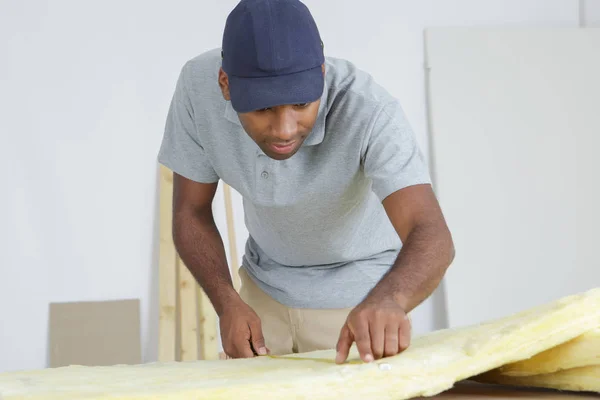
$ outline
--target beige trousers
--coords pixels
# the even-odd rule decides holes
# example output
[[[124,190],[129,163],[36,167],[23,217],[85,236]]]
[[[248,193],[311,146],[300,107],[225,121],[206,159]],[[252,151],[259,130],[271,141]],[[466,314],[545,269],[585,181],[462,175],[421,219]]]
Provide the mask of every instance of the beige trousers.
[[[241,281],[240,296],[258,315],[261,320],[265,343],[272,355],[282,355],[294,353],[328,349],[335,349],[341,329],[351,309],[300,309],[288,307],[274,300],[258,287],[241,267],[239,272]]]

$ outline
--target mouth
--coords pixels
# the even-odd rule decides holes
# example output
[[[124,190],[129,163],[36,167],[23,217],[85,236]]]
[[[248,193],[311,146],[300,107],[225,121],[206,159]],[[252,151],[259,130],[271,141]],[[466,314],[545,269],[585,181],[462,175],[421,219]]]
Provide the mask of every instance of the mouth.
[[[292,151],[296,142],[297,141],[293,141],[293,142],[282,144],[271,143],[269,146],[272,150],[273,151],[279,154],[287,154]]]

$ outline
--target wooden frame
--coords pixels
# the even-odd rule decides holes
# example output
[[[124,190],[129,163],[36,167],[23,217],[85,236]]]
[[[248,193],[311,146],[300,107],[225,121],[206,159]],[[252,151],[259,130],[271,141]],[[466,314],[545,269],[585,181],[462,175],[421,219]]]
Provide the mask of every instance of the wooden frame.
[[[217,315],[209,299],[178,255],[173,242],[172,231],[173,187],[173,172],[160,164],[159,192],[160,237],[159,246],[159,341],[158,361],[164,362],[173,361],[191,361],[200,359],[209,360],[224,358],[223,354],[219,352]],[[238,271],[238,264],[231,189],[228,185],[223,184],[223,188],[229,245],[230,268],[235,289],[239,291],[240,281]]]

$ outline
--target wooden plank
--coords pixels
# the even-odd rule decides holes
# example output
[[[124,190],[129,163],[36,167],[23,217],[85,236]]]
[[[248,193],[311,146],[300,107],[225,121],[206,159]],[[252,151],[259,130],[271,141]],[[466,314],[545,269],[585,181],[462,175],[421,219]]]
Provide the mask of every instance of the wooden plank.
[[[225,205],[227,226],[229,246],[230,264],[230,268],[232,277],[233,285],[236,291],[239,291],[241,283],[239,275],[239,266],[235,228],[231,189],[229,185],[223,184],[224,199]]]
[[[199,355],[198,350],[198,323],[197,284],[193,276],[180,257],[177,257],[178,279],[179,305],[178,311],[179,318],[180,336],[179,361],[189,361],[198,360]]]
[[[160,231],[159,238],[159,343],[158,360],[163,362],[174,361],[176,357],[176,275],[177,271],[176,264],[176,252],[172,235],[172,212],[173,202],[172,198],[173,186],[172,171],[161,165],[159,185],[160,194],[159,199],[159,227]]]
[[[199,319],[199,333],[200,359],[207,360],[216,360],[220,358],[217,338],[218,332],[218,325],[217,316],[213,306],[205,292],[198,286],[198,297],[199,311],[198,315]]]

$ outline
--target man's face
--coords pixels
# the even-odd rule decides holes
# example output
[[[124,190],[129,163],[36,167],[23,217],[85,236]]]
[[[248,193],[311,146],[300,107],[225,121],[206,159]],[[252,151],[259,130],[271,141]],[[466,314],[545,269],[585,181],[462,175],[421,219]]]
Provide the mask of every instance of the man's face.
[[[312,103],[284,105],[271,108],[244,113],[238,113],[239,119],[245,131],[255,142],[268,157],[278,160],[284,160],[293,156],[299,149],[306,138],[312,130],[318,115],[320,99]],[[221,69],[219,78],[219,82],[225,99],[229,101],[229,87],[226,75]]]
[[[279,160],[283,160],[292,157],[298,150],[311,131],[317,118],[320,100],[312,103],[293,105],[286,105],[245,113],[238,113],[239,118],[245,130],[267,156]]]

